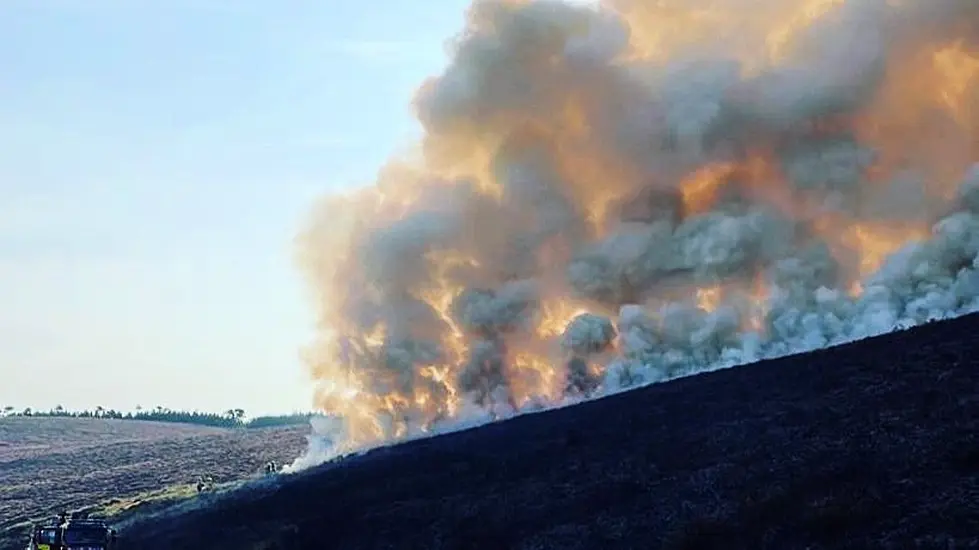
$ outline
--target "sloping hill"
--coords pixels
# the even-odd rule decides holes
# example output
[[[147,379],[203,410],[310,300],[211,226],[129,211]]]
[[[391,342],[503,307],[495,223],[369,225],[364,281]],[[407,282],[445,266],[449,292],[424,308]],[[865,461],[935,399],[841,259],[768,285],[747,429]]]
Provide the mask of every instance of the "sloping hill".
[[[144,493],[167,490],[179,485],[193,483],[198,475],[208,472],[219,481],[231,481],[259,473],[265,460],[287,461],[297,455],[304,446],[309,427],[274,429],[235,430],[143,421],[82,418],[0,418],[0,548],[19,547],[24,541],[22,529],[14,527],[28,521],[52,515],[64,509],[70,510],[103,504],[138,500]]]
[[[571,407],[384,449],[283,479],[275,490],[245,493],[210,507],[167,518],[150,518],[125,531],[126,549],[235,548],[483,548],[492,549],[725,548],[963,548],[979,546],[979,316],[972,315],[830,349],[682,379]]]

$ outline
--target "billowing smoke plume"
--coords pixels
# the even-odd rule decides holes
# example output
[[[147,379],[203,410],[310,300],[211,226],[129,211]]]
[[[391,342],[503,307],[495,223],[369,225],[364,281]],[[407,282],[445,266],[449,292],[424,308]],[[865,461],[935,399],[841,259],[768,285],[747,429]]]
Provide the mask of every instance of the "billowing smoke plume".
[[[970,0],[611,0],[599,6],[551,1],[475,0],[445,72],[420,86],[415,109],[425,130],[419,162],[391,162],[372,187],[324,201],[300,241],[303,267],[319,296],[320,338],[307,350],[320,408],[333,416],[334,453],[425,433],[459,422],[477,421],[570,402],[691,373],[816,348],[974,309],[979,295],[979,131],[979,2]]]

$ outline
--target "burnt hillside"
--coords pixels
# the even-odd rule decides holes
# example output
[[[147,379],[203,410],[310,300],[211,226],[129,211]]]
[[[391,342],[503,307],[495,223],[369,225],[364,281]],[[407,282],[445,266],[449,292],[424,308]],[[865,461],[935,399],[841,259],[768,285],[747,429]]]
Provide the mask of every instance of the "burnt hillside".
[[[148,520],[122,533],[128,550],[195,548],[453,549],[764,548],[966,548],[979,546],[979,318],[972,315],[838,347],[687,378],[571,407],[380,450],[284,479],[275,492],[243,494],[226,503],[164,520]]]

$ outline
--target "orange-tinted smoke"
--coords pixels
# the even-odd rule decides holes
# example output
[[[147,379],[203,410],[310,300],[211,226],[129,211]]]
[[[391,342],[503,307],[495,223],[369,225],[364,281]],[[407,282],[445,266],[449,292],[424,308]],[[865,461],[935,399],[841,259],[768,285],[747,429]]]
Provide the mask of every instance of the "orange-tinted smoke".
[[[979,157],[979,58],[974,30],[977,4],[958,0],[611,0],[600,6],[538,1],[475,0],[448,69],[420,86],[415,106],[424,129],[419,162],[391,162],[372,186],[323,200],[299,240],[300,264],[316,296],[319,335],[306,351],[319,408],[346,420],[345,446],[358,447],[416,433],[492,401],[499,405],[560,401],[574,354],[561,342],[564,329],[583,311],[613,318],[624,303],[655,304],[684,297],[709,312],[719,307],[731,288],[745,289],[756,302],[768,294],[761,264],[713,282],[677,267],[675,275],[638,273],[645,250],[631,244],[663,234],[665,243],[679,223],[714,214],[741,215],[751,207],[768,208],[826,242],[843,267],[843,288],[854,289],[903,243],[928,237],[928,228],[953,196],[958,177]],[[793,146],[804,154],[820,139],[855,142],[875,152],[851,182],[815,175],[807,188],[783,161]],[[576,254],[605,241],[625,268],[610,267],[603,276],[623,279],[613,297],[586,296],[569,281],[568,268]],[[495,314],[509,320],[491,336],[459,320],[458,297],[471,288],[519,296]],[[503,378],[508,395],[473,397],[479,376]],[[588,365],[598,377],[619,340],[612,340]],[[484,343],[503,360],[499,365],[473,351]],[[755,314],[742,320],[744,330],[764,329]],[[910,205],[903,181],[920,193]]]

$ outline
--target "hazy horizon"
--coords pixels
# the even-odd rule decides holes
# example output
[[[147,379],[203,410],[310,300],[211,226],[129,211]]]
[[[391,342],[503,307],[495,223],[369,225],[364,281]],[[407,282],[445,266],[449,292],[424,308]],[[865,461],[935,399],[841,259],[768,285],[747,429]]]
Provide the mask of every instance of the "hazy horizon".
[[[0,312],[0,406],[133,409],[136,405],[217,411],[239,407],[256,416],[312,409],[311,382],[298,356],[311,340],[315,321],[304,284],[293,264],[291,242],[317,198],[328,192],[369,182],[388,155],[411,142],[417,131],[409,106],[416,87],[445,63],[443,42],[460,29],[466,2],[454,0],[424,6],[399,0],[374,3],[293,1],[288,3],[175,1],[164,4],[107,0],[85,3],[17,0],[0,5],[0,63],[6,68],[0,92],[0,299],[5,306]]]
[[[99,405],[89,407],[75,408],[62,407],[58,410],[58,405],[52,406],[28,406],[19,408],[15,407],[9,411],[5,410],[9,405],[0,405],[0,418],[15,416],[22,417],[29,408],[32,416],[40,416],[45,417],[54,413],[69,415],[76,415],[88,413],[97,413]],[[110,407],[101,407],[105,411],[111,411],[122,414],[152,413],[159,407],[164,411],[176,413],[190,413],[223,415],[227,412],[239,407],[231,407],[222,410],[214,409],[184,409],[169,407],[164,403],[151,406],[138,405],[130,409],[121,409]],[[310,407],[305,409],[270,411],[264,411],[258,414],[243,408],[245,420],[261,417],[272,417],[313,414],[318,415],[324,414]]]

